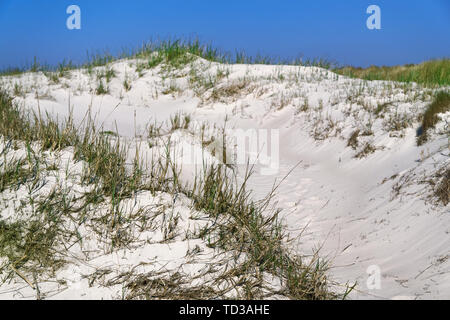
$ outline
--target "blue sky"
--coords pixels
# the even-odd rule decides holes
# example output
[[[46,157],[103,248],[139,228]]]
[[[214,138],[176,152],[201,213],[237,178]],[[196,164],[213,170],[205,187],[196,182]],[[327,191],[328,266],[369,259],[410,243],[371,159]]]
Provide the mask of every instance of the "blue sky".
[[[431,58],[450,57],[450,0],[340,0],[279,0],[275,1],[231,0],[224,1],[178,0],[69,0],[0,0],[0,68],[29,64],[35,55],[41,62],[55,64],[66,58],[80,63],[85,59],[87,51],[93,52],[108,50],[115,54],[124,47],[135,48],[145,40],[178,36],[183,37],[196,37],[225,51],[243,50],[252,55],[259,54],[285,58],[294,58],[301,54],[307,57],[323,57],[344,64],[367,66],[371,64],[386,65],[417,63]],[[67,7],[73,3],[81,8],[82,30],[70,30],[66,29]],[[368,30],[366,26],[367,15],[366,10],[371,3],[381,7],[381,30]]]

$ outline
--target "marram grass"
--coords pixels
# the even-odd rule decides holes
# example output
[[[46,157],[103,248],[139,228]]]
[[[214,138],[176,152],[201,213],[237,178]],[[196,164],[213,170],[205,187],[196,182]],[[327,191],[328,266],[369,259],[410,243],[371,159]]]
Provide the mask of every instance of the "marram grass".
[[[246,256],[245,262],[225,271],[219,278],[231,282],[237,274],[244,283],[246,299],[261,299],[263,295],[261,289],[264,284],[261,274],[270,274],[281,279],[281,288],[272,293],[295,299],[334,299],[345,298],[352,289],[347,286],[344,293],[338,294],[330,290],[331,281],[327,277],[328,264],[315,253],[313,257],[305,258],[291,251],[284,226],[279,219],[277,209],[273,213],[270,204],[276,188],[262,201],[253,202],[246,186],[252,168],[247,169],[243,184],[236,184],[235,179],[223,165],[205,168],[203,177],[194,177],[194,186],[184,186],[179,178],[180,173],[175,163],[162,156],[148,168],[144,167],[137,154],[132,168],[126,167],[127,146],[119,140],[98,132],[89,117],[83,127],[75,127],[71,116],[63,122],[57,122],[46,116],[26,113],[4,92],[0,90],[0,138],[9,144],[27,145],[28,156],[22,160],[6,162],[0,159],[0,191],[26,184],[39,186],[49,167],[42,161],[42,151],[59,151],[72,146],[75,161],[84,160],[86,167],[81,181],[93,189],[75,200],[65,189],[56,189],[34,204],[34,218],[28,221],[12,222],[0,219],[0,257],[6,258],[12,267],[31,278],[33,274],[45,272],[53,274],[66,263],[63,255],[57,253],[81,239],[76,230],[69,231],[64,221],[72,221],[78,226],[89,224],[89,228],[99,233],[111,248],[126,248],[132,239],[119,237],[118,230],[128,230],[130,221],[124,219],[120,200],[130,199],[139,192],[148,191],[155,193],[161,191],[173,195],[182,193],[191,198],[193,207],[209,216],[215,223],[200,230],[198,236],[211,247]],[[148,295],[148,287],[142,287],[141,283],[162,283],[158,297],[165,299],[183,299],[216,298],[222,294],[212,287],[189,287],[187,291],[169,290],[166,279],[150,277],[144,281],[122,283],[133,290],[130,298],[155,298]],[[191,122],[188,116],[177,115],[170,120],[172,130],[189,127]],[[110,209],[99,219],[85,219],[92,215],[92,210],[108,201]],[[149,126],[148,140],[161,135],[159,126]],[[144,210],[133,218],[146,219]],[[40,144],[41,151],[31,149],[32,144]]]
[[[349,66],[341,66],[337,63],[325,58],[308,58],[284,59],[261,55],[252,56],[239,49],[231,53],[223,51],[209,44],[205,44],[196,39],[173,38],[168,40],[150,41],[135,49],[124,49],[121,53],[114,55],[108,52],[92,54],[88,52],[86,62],[78,64],[65,60],[53,67],[46,64],[40,64],[36,57],[29,66],[21,68],[11,67],[0,70],[0,76],[12,76],[21,74],[25,72],[57,72],[61,75],[68,70],[80,68],[92,68],[106,65],[118,59],[137,58],[148,59],[148,63],[143,68],[151,68],[163,62],[175,68],[179,68],[193,60],[192,56],[200,57],[209,61],[230,64],[260,64],[283,65],[314,66],[332,70],[341,75],[368,80],[388,80],[402,82],[415,82],[428,86],[450,86],[450,59],[446,58],[427,61],[416,65],[412,64],[400,66],[372,66],[368,68],[364,68]]]
[[[427,61],[416,65],[409,65],[386,67],[388,66],[372,66],[368,68],[359,68],[350,66],[334,69],[335,72],[346,76],[368,80],[386,80],[411,83],[409,82],[414,82],[428,86],[450,86],[450,59],[446,58],[442,59],[439,59]]]

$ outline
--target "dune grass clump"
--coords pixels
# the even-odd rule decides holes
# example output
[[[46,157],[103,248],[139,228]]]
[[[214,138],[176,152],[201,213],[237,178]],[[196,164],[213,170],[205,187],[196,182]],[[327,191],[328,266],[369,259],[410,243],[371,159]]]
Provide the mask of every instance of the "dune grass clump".
[[[76,67],[76,65],[71,61],[62,60],[64,61],[60,63],[59,63],[57,67],[57,73],[59,77],[63,77],[67,76],[69,71],[75,69]]]
[[[194,60],[196,57],[200,57],[210,61],[226,61],[216,48],[215,50],[211,45],[202,45],[198,39],[194,40],[169,39],[157,42],[151,42],[143,45],[133,56],[139,58],[144,58],[148,59],[148,64],[143,66],[147,68],[152,68],[164,62],[168,65],[174,68],[179,68]]]
[[[65,59],[55,65],[49,65],[44,63],[40,63],[35,56],[32,63],[22,67],[8,67],[0,70],[0,76],[16,76],[28,72],[42,72],[46,74],[55,73],[54,78],[57,77],[66,77],[69,71],[81,68],[86,68],[91,70],[96,67],[102,67],[120,58],[124,58],[129,57],[129,54],[122,54],[115,56],[107,52],[102,53],[90,54],[88,51],[87,57],[84,63],[76,63],[70,60]]]
[[[444,206],[447,206],[450,202],[450,168],[446,170],[443,170],[442,174],[440,174],[441,178],[440,182],[436,185],[435,190],[435,195]]]
[[[54,271],[63,266],[64,262],[58,255],[55,250],[55,244],[61,229],[58,219],[55,219],[55,214],[61,213],[52,211],[41,217],[33,217],[26,221],[19,221],[10,223],[0,220],[0,256],[7,257],[14,271],[18,269],[26,270],[30,270],[26,264],[32,262],[36,267],[33,271],[38,272],[47,269]],[[50,205],[48,209],[53,208]],[[62,208],[58,206],[54,208]]]
[[[348,137],[347,146],[352,147],[353,151],[354,149],[355,151],[359,144],[358,138],[360,134],[360,130],[358,129],[354,131],[353,131],[349,138]]]
[[[17,219],[13,221],[5,220],[0,216],[0,257],[6,257],[12,270],[25,279],[22,273],[17,270],[36,273],[47,271],[53,272],[63,265],[63,261],[56,250],[58,239],[63,229],[60,218],[70,206],[66,205],[70,198],[59,189],[55,188],[43,199],[38,199],[35,195],[46,183],[42,180],[46,170],[42,156],[37,155],[29,141],[25,142],[26,156],[18,159],[14,158],[8,159],[5,155],[13,148],[11,140],[8,144],[4,145],[1,152],[4,156],[0,161],[0,193],[7,189],[14,190],[22,189],[21,204],[14,213]],[[23,213],[21,207],[28,201],[32,204],[26,218],[19,218]],[[6,266],[2,265],[0,269],[0,274]]]
[[[422,122],[421,126],[417,129],[417,143],[419,146],[427,142],[428,138],[428,130],[433,129],[439,120],[438,114],[443,113],[450,111],[450,93],[445,91],[439,91],[436,95],[433,101],[427,108],[425,112],[422,117]]]
[[[89,165],[89,179],[101,181],[103,190],[107,193],[116,192],[120,189],[128,186],[125,182],[128,176],[125,169],[126,153],[125,146],[122,146],[118,140],[114,144],[108,136],[99,134],[95,128],[90,116],[83,127],[75,127],[72,117],[64,121],[59,121],[52,119],[47,113],[45,119],[40,114],[23,112],[4,91],[0,91],[0,135],[7,140],[23,141],[28,144],[35,142],[39,142],[42,150],[61,150],[67,147],[74,147],[75,160],[85,160]],[[20,169],[16,168],[10,168],[7,172],[14,172]]]
[[[411,83],[409,82],[414,82],[428,86],[446,86],[450,85],[450,59],[444,58],[445,59],[431,60],[416,65],[412,64],[400,66],[394,66],[390,67],[386,66],[373,66],[366,68],[361,68],[349,66],[345,67],[337,68],[334,71],[340,74],[354,78],[359,78],[367,80],[386,80]]]
[[[107,68],[107,69],[100,71],[97,72],[97,80],[101,81],[104,77],[105,78],[107,83],[110,83],[112,79],[116,76],[116,74],[115,70],[111,68]]]
[[[40,114],[32,113],[26,113],[19,109],[17,105],[12,102],[12,98],[8,96],[5,92],[0,90],[0,135],[9,140],[14,140],[25,141],[29,143],[39,141],[43,150],[53,150],[62,149],[69,146],[73,146],[77,141],[78,138],[71,117],[61,124],[47,116],[45,122]]]
[[[269,206],[277,188],[276,185],[265,199],[255,202],[251,200],[251,193],[245,188],[253,170],[248,166],[242,183],[237,185],[229,175],[227,167],[222,165],[206,168],[204,174],[204,180],[194,184],[188,195],[193,198],[196,210],[205,210],[218,222],[202,231],[203,237],[208,241],[210,247],[217,248],[246,255],[248,259],[237,271],[241,274],[261,274],[265,272],[280,277],[282,281],[282,288],[279,293],[294,299],[330,299],[340,297],[328,290],[328,281],[325,273],[328,268],[326,261],[321,259],[316,255],[307,260],[291,252],[286,245],[289,241],[284,231],[284,226],[279,218],[279,211]],[[247,300],[256,298],[250,291]],[[254,283],[255,287],[258,287],[258,283]]]
[[[100,80],[96,89],[95,92],[98,95],[104,95],[109,93],[109,91],[106,85],[105,86],[102,80]]]
[[[26,72],[27,71],[23,68],[15,67],[7,67],[0,71],[0,75],[3,76],[13,76],[20,75]]]
[[[388,109],[391,104],[392,103],[387,102],[385,103],[380,103],[378,104],[376,109],[374,110],[374,114],[378,117],[379,117],[383,118],[386,110]]]
[[[21,110],[4,91],[0,91],[0,136],[6,143],[1,153],[0,166],[0,192],[10,189],[15,190],[26,187],[28,195],[23,195],[23,202],[30,201],[32,210],[32,218],[8,223],[0,218],[0,256],[7,257],[13,270],[20,269],[30,271],[55,270],[64,263],[56,249],[70,239],[78,241],[77,234],[68,234],[63,221],[73,213],[83,211],[90,206],[106,201],[111,201],[111,213],[107,225],[115,228],[117,220],[118,203],[138,189],[141,170],[136,163],[131,174],[126,167],[126,150],[119,142],[115,143],[106,136],[98,133],[89,117],[84,127],[75,128],[71,117],[65,121],[59,122],[46,115],[45,120],[41,115]],[[74,152],[74,161],[83,160],[86,164],[85,173],[81,179],[82,184],[93,186],[92,190],[79,199],[73,199],[69,191],[59,187],[52,190],[48,196],[36,198],[37,192],[45,183],[46,170],[59,170],[57,166],[47,166],[42,151],[60,151],[71,146]],[[6,155],[15,145],[25,147],[27,157],[7,159]]]
[[[125,80],[123,82],[123,86],[126,92],[130,91],[132,87],[132,86],[129,80],[127,79],[129,78],[125,78]]]

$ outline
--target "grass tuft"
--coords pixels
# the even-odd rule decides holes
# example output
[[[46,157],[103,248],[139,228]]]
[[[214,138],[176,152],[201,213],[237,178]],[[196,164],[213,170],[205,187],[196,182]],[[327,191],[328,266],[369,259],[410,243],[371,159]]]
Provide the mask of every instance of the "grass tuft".
[[[441,180],[440,181],[437,185],[435,189],[435,194],[440,201],[441,201],[444,206],[447,206],[450,202],[450,169],[446,169],[442,174]]]
[[[443,113],[450,111],[450,93],[445,91],[439,91],[436,95],[433,101],[427,108],[425,112],[422,117],[422,122],[421,126],[417,130],[417,143],[419,146],[425,143],[428,139],[428,130],[433,129],[439,120],[438,114]]]
[[[409,65],[386,67],[388,66],[372,66],[368,68],[360,68],[348,66],[334,69],[335,72],[346,76],[368,80],[386,80],[411,83],[409,82],[414,82],[428,86],[446,86],[450,85],[450,59],[444,58],[445,59],[432,60],[416,65]]]

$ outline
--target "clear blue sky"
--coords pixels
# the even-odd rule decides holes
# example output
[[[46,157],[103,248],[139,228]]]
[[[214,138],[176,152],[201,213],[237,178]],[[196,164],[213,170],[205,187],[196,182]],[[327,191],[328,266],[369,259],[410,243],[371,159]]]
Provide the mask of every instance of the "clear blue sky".
[[[50,0],[0,0],[0,68],[11,66],[21,66],[32,61],[34,55],[42,62],[54,64],[67,58],[79,63],[85,59],[87,50],[91,52],[106,50],[115,53],[124,47],[132,48],[151,38],[164,38],[170,36],[193,37],[197,36],[203,41],[209,43],[225,51],[243,50],[252,55],[259,54],[291,59],[301,54],[307,57],[324,57],[345,64],[364,66],[372,64],[385,65],[417,63],[427,59],[439,57],[450,57],[450,0],[278,0],[274,1],[260,0],[256,1],[250,0],[205,1],[197,0]],[[69,31],[66,27],[66,8],[74,3],[81,8],[82,29]],[[372,4],[380,5],[382,30],[370,30],[366,29],[366,8]]]

